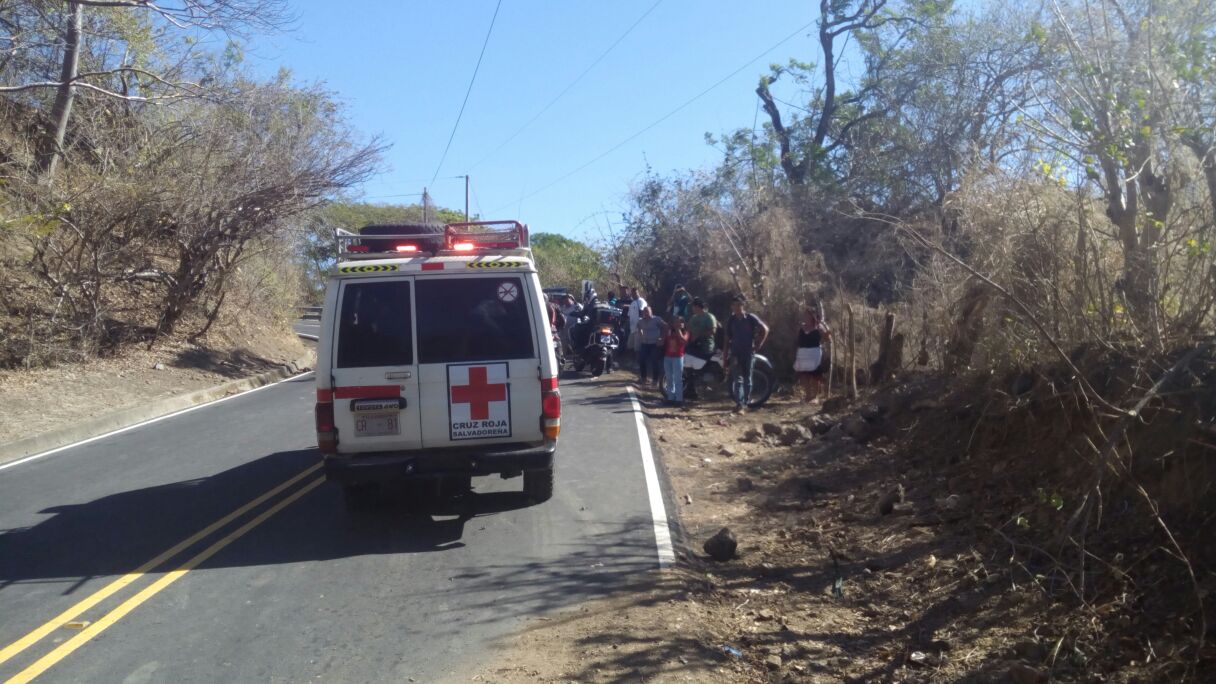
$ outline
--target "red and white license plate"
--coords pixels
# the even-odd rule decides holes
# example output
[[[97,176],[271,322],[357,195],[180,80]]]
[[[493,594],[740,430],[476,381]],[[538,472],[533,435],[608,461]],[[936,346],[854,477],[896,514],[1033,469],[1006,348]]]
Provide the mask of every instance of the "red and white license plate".
[[[399,414],[371,414],[355,415],[355,432],[357,437],[369,437],[399,435],[400,431]]]

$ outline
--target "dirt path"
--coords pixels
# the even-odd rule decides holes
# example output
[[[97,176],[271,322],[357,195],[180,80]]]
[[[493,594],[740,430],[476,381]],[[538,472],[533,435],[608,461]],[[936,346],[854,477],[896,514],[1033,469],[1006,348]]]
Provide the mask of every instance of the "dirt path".
[[[969,512],[975,494],[925,474],[896,453],[895,442],[883,433],[880,411],[867,411],[870,421],[849,411],[819,415],[785,398],[745,416],[731,416],[722,405],[677,409],[662,406],[651,393],[644,402],[653,440],[670,478],[687,541],[681,569],[656,575],[632,592],[539,619],[500,648],[502,659],[473,678],[485,682],[653,682],[1045,681],[1053,658],[1051,634],[1036,631],[1035,616],[1048,609],[1033,589],[1012,581],[1000,556],[978,543]],[[725,526],[739,538],[738,558],[721,564],[710,560],[701,549],[702,542]]]

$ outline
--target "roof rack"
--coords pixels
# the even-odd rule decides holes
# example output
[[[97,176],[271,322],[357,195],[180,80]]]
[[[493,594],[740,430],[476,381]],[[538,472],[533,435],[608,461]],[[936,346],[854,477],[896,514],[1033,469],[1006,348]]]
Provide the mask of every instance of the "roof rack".
[[[341,229],[335,229],[336,251],[339,260],[361,260],[421,256],[467,256],[481,254],[504,254],[516,256],[531,256],[528,228],[523,223],[513,220],[452,223],[444,225],[442,234],[384,233],[365,235]],[[385,244],[391,245],[393,250],[383,249]]]

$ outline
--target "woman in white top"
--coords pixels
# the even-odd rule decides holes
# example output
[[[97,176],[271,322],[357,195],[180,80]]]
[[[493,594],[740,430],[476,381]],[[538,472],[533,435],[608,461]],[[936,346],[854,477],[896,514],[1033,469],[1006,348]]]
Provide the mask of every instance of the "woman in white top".
[[[802,320],[798,334],[798,347],[794,368],[803,392],[804,403],[812,403],[822,389],[827,364],[823,356],[822,342],[830,338],[830,332],[826,324],[819,320],[818,312],[813,306],[804,307]]]

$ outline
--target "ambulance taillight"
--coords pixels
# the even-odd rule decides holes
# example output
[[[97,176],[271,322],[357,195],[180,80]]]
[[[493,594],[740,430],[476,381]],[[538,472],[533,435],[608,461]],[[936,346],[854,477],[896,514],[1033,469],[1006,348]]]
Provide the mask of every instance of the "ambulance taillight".
[[[544,436],[547,441],[556,441],[560,433],[561,400],[557,378],[541,379],[542,387],[542,406],[541,425]]]
[[[318,450],[324,454],[337,454],[337,434],[332,396],[329,390],[317,390],[317,400],[314,411],[317,437]]]

